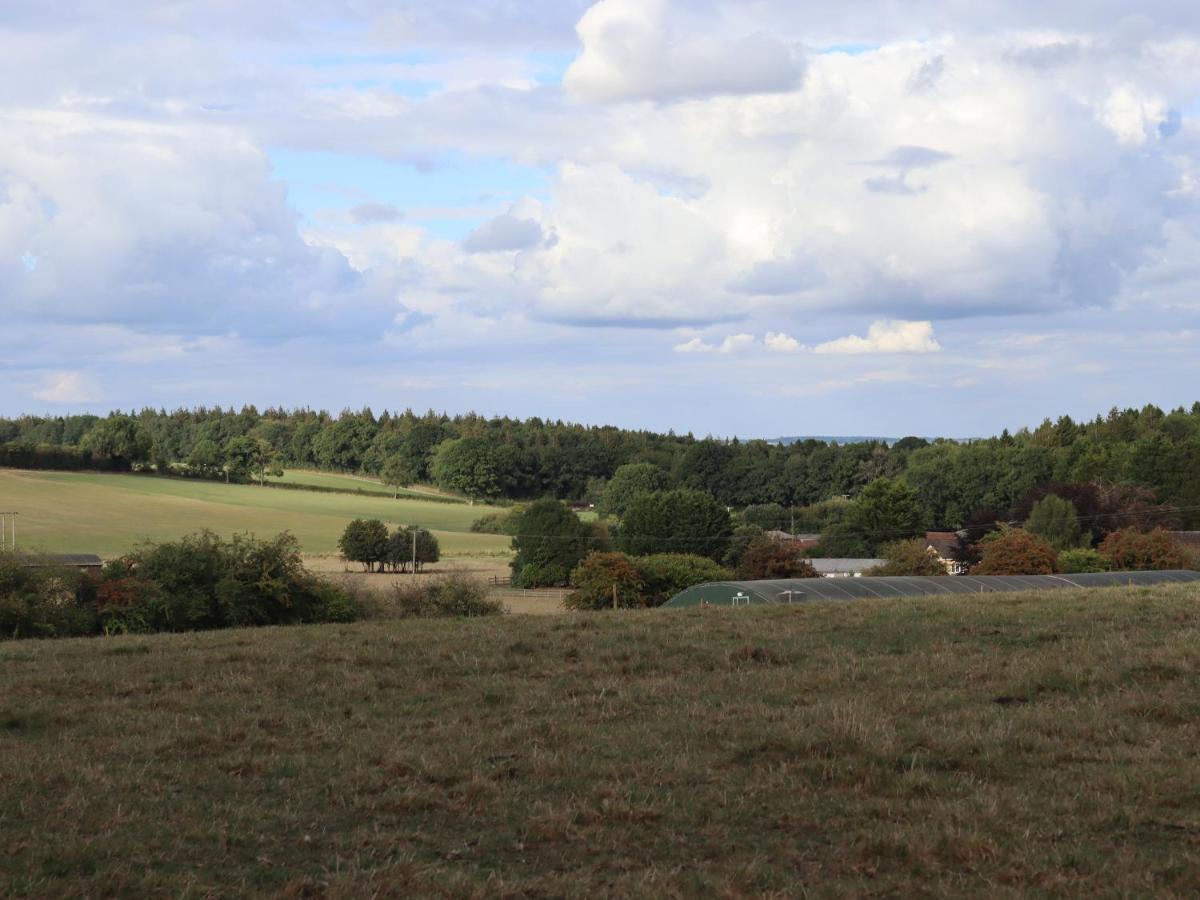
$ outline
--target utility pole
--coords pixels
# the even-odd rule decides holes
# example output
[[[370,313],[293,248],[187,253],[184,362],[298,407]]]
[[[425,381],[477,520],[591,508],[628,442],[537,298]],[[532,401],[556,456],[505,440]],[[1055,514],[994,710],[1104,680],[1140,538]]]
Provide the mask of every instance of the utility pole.
[[[417,582],[417,534],[418,526],[414,525],[412,529],[412,569],[414,586]]]

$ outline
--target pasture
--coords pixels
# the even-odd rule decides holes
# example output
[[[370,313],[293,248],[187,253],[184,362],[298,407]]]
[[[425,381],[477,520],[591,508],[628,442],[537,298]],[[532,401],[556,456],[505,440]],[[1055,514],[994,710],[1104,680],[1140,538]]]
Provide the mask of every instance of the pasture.
[[[418,524],[436,533],[444,556],[508,555],[508,537],[469,533],[470,522],[492,509],[488,506],[431,502],[407,495],[395,500],[388,493],[377,496],[313,492],[139,475],[46,472],[0,469],[0,508],[20,511],[18,539],[23,548],[57,552],[94,552],[106,557],[120,554],[142,540],[170,540],[206,528],[227,536],[240,531],[270,536],[287,529],[297,537],[305,554],[333,554],[346,523],[355,518],[379,518],[392,526]]]
[[[267,477],[267,483],[294,484],[354,492],[359,491],[392,497],[396,492],[395,488],[367,476],[316,471],[300,469],[284,470],[283,476]],[[467,501],[446,494],[429,485],[419,485],[399,489],[399,496],[404,497],[432,497],[466,504]]]
[[[430,896],[1026,896],[1030,895],[1195,896],[1200,890],[1200,597],[1194,587],[1172,587],[924,599],[444,621],[388,621],[187,635],[0,644],[0,895],[37,897],[282,895],[295,897]]]

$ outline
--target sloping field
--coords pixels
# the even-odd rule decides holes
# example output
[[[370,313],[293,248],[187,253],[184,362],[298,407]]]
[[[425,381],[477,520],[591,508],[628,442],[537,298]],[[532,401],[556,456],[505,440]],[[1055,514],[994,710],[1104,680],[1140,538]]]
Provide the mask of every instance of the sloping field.
[[[0,645],[0,895],[9,896],[579,896],[1197,896],[1200,885],[1200,597],[1192,587],[964,597],[432,622],[392,622],[172,636]]]
[[[284,470],[284,475],[277,477],[268,477],[268,482],[303,485],[342,490],[375,493],[392,497],[395,492],[394,488],[377,480],[362,476],[295,469]],[[419,486],[398,489],[401,497],[434,497],[448,499],[456,499],[431,487]]]
[[[21,546],[55,552],[92,552],[111,556],[126,551],[141,539],[170,540],[206,527],[224,535],[250,531],[264,537],[289,529],[299,539],[305,553],[333,553],[346,523],[357,517],[378,518],[390,524],[418,524],[437,533],[444,555],[506,553],[510,539],[502,536],[468,533],[470,523],[490,507],[428,502],[416,498],[321,493],[137,475],[33,472],[0,469],[0,508],[19,511],[18,534]]]

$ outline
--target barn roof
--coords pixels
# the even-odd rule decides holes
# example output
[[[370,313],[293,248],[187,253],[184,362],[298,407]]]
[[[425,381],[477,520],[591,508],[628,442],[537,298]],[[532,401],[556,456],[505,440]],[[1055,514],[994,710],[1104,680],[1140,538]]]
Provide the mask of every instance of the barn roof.
[[[103,565],[101,558],[94,554],[22,554],[18,557],[22,566],[27,568],[82,567],[99,567]]]
[[[916,576],[866,577],[837,579],[819,578],[707,583],[690,588],[673,597],[665,606],[675,608],[705,605],[733,605],[814,600],[837,600],[981,593],[1175,583],[1200,582],[1200,572],[1181,570],[1145,572],[1116,572],[1061,575],[999,576]]]

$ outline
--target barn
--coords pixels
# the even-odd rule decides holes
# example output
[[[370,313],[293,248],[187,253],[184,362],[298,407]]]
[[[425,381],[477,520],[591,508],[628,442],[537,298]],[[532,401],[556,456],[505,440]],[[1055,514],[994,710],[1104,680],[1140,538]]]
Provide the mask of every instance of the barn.
[[[100,557],[94,554],[23,554],[18,557],[20,565],[24,568],[72,568],[90,572],[99,573],[103,566],[103,562]]]
[[[771,603],[791,603],[815,600],[845,600],[871,598],[890,598],[1020,591],[1200,582],[1200,572],[1180,570],[1145,572],[1119,572],[1059,575],[925,577],[910,576],[841,578],[820,578],[707,583],[688,588],[664,604],[664,608],[681,608],[705,606],[738,606]]]

